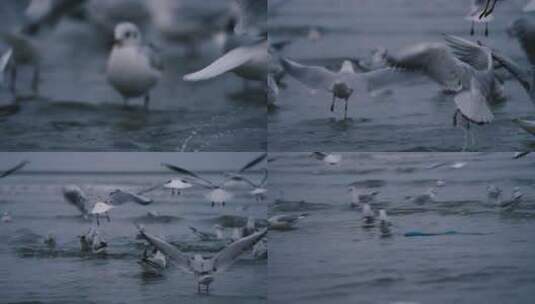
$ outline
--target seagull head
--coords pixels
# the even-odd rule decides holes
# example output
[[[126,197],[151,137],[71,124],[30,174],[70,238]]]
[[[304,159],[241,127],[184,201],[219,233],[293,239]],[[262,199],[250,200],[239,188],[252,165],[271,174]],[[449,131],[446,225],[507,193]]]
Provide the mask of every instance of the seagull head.
[[[138,28],[135,24],[128,22],[124,22],[119,24],[115,27],[114,36],[114,40],[115,44],[119,46],[130,45],[137,45],[141,44],[141,34]]]

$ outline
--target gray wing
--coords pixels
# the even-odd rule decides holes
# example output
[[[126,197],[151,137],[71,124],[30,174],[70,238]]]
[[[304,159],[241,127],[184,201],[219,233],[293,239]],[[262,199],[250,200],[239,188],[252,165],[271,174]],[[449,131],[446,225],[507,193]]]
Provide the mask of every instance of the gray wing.
[[[388,66],[404,71],[415,72],[419,73],[428,77],[442,86],[453,91],[460,90],[460,84],[461,78],[457,60],[449,48],[444,43],[421,43],[416,45],[406,48],[393,55],[389,54],[385,55],[385,61]],[[401,76],[407,76],[407,74],[401,74]],[[397,75],[391,75],[391,79]]]
[[[136,203],[142,205],[148,205],[152,203],[153,201],[152,199],[133,193],[129,192],[118,189],[109,194],[109,200],[112,205],[116,206],[128,203]]]
[[[266,228],[258,232],[254,233],[249,236],[240,239],[232,243],[223,249],[211,259],[214,272],[220,272],[225,270],[233,264],[242,253],[251,248],[267,234],[267,230]]]
[[[164,67],[160,52],[154,45],[150,44],[142,47],[141,50],[146,57],[147,57],[152,68],[157,69],[155,70],[161,71],[165,68]]]
[[[165,241],[153,235],[146,232],[143,227],[138,226],[138,229],[141,236],[165,255],[173,261],[175,265],[184,271],[189,272],[193,272],[190,263],[190,257],[180,251],[172,245]]]
[[[323,67],[317,66],[306,66],[291,60],[282,58],[281,63],[283,67],[286,72],[297,80],[309,87],[313,89],[318,89],[329,90],[331,86],[337,78],[337,74]]]
[[[184,168],[183,168],[176,166],[170,164],[162,163],[163,166],[181,175],[185,175],[193,178],[198,182],[195,182],[195,184],[206,188],[213,188],[217,186],[212,183],[212,182],[208,180],[203,178],[196,174]]]
[[[535,65],[535,18],[532,16],[524,16],[514,21],[509,29],[509,31],[512,35],[516,37],[525,53],[531,65]]]
[[[531,91],[532,81],[531,83],[530,71],[520,66],[515,62],[511,59],[503,54],[499,51],[493,48],[492,53],[493,58],[499,63],[518,80],[528,93]]]
[[[455,55],[458,58],[462,61],[468,64],[477,70],[482,71],[486,70],[490,70],[493,68],[492,61],[492,54],[489,48],[457,36],[444,34],[444,38]]]
[[[25,160],[24,160],[13,167],[7,170],[0,174],[0,178],[3,178],[15,173],[16,172],[20,170],[28,164],[30,163],[29,161]]]
[[[267,153],[262,153],[262,154],[249,162],[242,167],[238,172],[241,173],[255,166],[261,162],[267,157]]]

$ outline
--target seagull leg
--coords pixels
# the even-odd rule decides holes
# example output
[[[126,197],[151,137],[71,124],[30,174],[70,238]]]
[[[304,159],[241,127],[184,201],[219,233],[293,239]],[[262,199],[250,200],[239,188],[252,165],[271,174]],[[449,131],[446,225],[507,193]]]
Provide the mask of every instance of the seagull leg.
[[[111,219],[108,213],[106,212],[105,214],[108,222],[111,222]]]
[[[32,90],[35,95],[38,95],[39,93],[39,89],[40,73],[40,69],[39,65],[36,65],[34,68],[33,78],[32,79]]]
[[[10,77],[10,91],[13,96],[16,96],[16,90],[17,72],[17,67],[15,66],[13,66],[11,70]]]
[[[144,110],[147,111],[149,110],[150,97],[150,93],[147,93],[144,98]]]
[[[223,200],[222,204],[223,208],[225,206],[225,202]]]
[[[474,31],[474,21],[472,21],[471,24],[471,28],[470,35],[473,36],[475,32]]]
[[[488,22],[486,22],[485,25],[485,30],[484,34],[487,38],[489,33],[488,30]]]
[[[215,206],[215,202],[213,200],[211,203],[211,207],[214,207]]]
[[[348,99],[345,99],[345,105],[344,116],[344,120],[347,120],[347,115],[348,103]]]
[[[201,292],[201,286],[199,282],[198,284],[198,294],[202,293]]]
[[[99,214],[96,215],[97,226],[99,226],[100,225],[99,220]]]
[[[334,112],[335,101],[336,97],[334,93],[333,93],[331,106],[330,109],[331,112]]]

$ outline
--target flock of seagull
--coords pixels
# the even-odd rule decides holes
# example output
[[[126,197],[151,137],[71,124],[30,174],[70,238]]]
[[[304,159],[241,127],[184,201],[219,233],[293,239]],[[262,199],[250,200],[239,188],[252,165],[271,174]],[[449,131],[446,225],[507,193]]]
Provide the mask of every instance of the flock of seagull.
[[[462,127],[465,131],[464,152],[475,140],[470,131],[470,126],[474,124],[481,125],[490,124],[494,119],[492,105],[506,101],[504,90],[504,81],[496,72],[503,68],[522,85],[531,101],[535,105],[534,74],[531,67],[524,68],[522,64],[516,62],[492,46],[453,35],[443,34],[444,42],[424,42],[406,47],[396,52],[384,50],[376,52],[374,58],[376,66],[357,72],[354,63],[360,69],[362,61],[346,60],[338,71],[333,71],[321,66],[308,66],[286,58],[279,59],[284,72],[313,90],[323,90],[331,93],[330,112],[334,111],[337,100],[344,101],[344,119],[347,118],[348,101],[355,96],[360,99],[370,98],[371,94],[392,85],[415,84],[416,79],[427,79],[437,84],[445,94],[453,94],[456,109],[453,115],[453,125]],[[534,5],[532,0],[524,9],[525,15],[512,23],[508,33],[517,38],[532,67],[534,63],[535,29],[535,15],[532,11]],[[484,23],[486,27],[484,36],[488,36],[488,24],[498,10],[496,4],[500,0],[474,0],[471,4],[470,11],[466,18],[472,22],[471,36],[475,34],[474,23]],[[513,120],[522,128],[535,136],[535,121],[517,118]]]
[[[177,174],[178,178],[168,180],[135,192],[118,189],[109,193],[106,199],[102,199],[96,193],[85,193],[79,185],[65,185],[62,190],[65,201],[77,209],[82,219],[91,222],[89,229],[79,237],[81,253],[96,255],[106,255],[109,245],[100,229],[105,225],[101,219],[111,220],[110,214],[113,210],[121,208],[130,203],[145,206],[154,204],[154,200],[147,196],[156,189],[164,189],[170,191],[172,196],[179,195],[191,188],[197,187],[207,189],[206,197],[211,203],[212,208],[217,204],[225,207],[225,202],[232,198],[232,193],[227,188],[239,183],[250,186],[250,199],[256,198],[259,202],[258,195],[264,196],[267,190],[259,191],[258,184],[264,183],[267,178],[267,170],[263,171],[265,175],[260,183],[255,183],[247,175],[249,171],[263,162],[268,157],[265,153],[256,157],[234,172],[227,172],[223,175],[224,181],[219,186],[189,170],[174,165],[166,164],[161,164]],[[200,254],[188,255],[162,238],[152,234],[143,226],[135,224],[139,232],[137,239],[148,242],[138,263],[141,265],[143,273],[160,275],[171,264],[186,272],[193,274],[196,280],[199,293],[204,292],[208,293],[210,285],[214,280],[214,275],[221,273],[239,259],[240,256],[251,249],[252,256],[257,259],[266,259],[268,253],[266,236],[268,229],[281,229],[280,224],[286,219],[270,219],[266,225],[259,225],[253,217],[248,217],[246,224],[242,227],[234,228],[231,236],[225,236],[224,228],[216,224],[214,233],[201,231],[193,226],[188,228],[203,242],[218,242],[224,244],[223,248],[210,258],[204,257]],[[3,178],[15,173],[25,167],[29,162],[23,161],[0,175]],[[57,245],[53,234],[48,234],[43,242],[52,249]],[[2,214],[1,222],[8,223],[14,220],[7,211]],[[149,211],[147,216],[158,218],[163,215],[153,211]],[[272,228],[268,223],[274,223]]]
[[[228,8],[216,12],[204,13],[189,7],[181,1],[169,0],[144,1],[140,0],[112,0],[108,1],[88,0],[31,0],[25,12],[25,21],[14,30],[2,34],[3,40],[9,47],[0,58],[0,82],[7,82],[12,95],[17,96],[17,71],[20,66],[32,66],[34,70],[32,81],[33,93],[39,94],[40,74],[43,50],[38,47],[37,39],[59,23],[63,18],[74,17],[85,20],[96,28],[99,35],[113,41],[106,68],[106,80],[122,96],[125,107],[132,98],[144,98],[144,108],[148,110],[150,102],[150,93],[161,77],[164,65],[158,48],[144,40],[142,33],[157,29],[158,37],[183,44],[193,51],[203,39],[220,38],[224,55],[206,67],[183,76],[184,81],[198,81],[210,79],[228,72],[233,72],[245,79],[264,83],[269,67],[266,27],[267,0],[228,0]]]

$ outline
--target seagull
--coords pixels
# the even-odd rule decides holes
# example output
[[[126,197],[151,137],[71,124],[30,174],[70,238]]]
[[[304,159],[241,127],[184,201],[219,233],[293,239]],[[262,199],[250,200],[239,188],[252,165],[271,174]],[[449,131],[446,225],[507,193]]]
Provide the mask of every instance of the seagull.
[[[387,56],[386,60],[391,66],[423,74],[443,87],[448,91],[456,93],[454,99],[457,109],[452,117],[454,126],[461,125],[465,132],[465,142],[463,151],[468,148],[470,136],[470,124],[476,124],[480,125],[487,124],[493,121],[494,117],[489,105],[502,100],[499,80],[494,76],[493,58],[491,50],[485,46],[477,44],[459,37],[444,34],[447,45],[440,43],[427,43],[419,44],[405,51],[399,56]]]
[[[0,58],[0,73],[4,74],[8,69],[10,73],[10,90],[13,96],[16,96],[16,90],[18,68],[27,65],[33,67],[33,75],[31,85],[33,93],[37,95],[39,91],[41,56],[36,37],[43,28],[49,28],[54,26],[67,14],[78,8],[86,0],[32,0],[29,4],[24,15],[25,19],[22,25],[15,31],[8,32],[3,34],[2,38],[10,47]]]
[[[194,180],[195,184],[210,190],[206,195],[206,197],[211,203],[212,208],[217,204],[220,204],[224,207],[227,201],[233,198],[233,194],[224,189],[222,184],[217,185],[210,181],[186,169],[176,166],[169,164],[162,163],[163,166],[173,171],[182,175],[185,175]]]
[[[436,187],[432,187],[427,189],[425,193],[419,195],[411,199],[412,203],[419,205],[421,205],[435,202],[435,201],[437,194],[437,189]]]
[[[370,204],[374,202],[376,197],[379,193],[378,191],[375,191],[363,193],[364,192],[360,191],[357,184],[354,183],[349,185],[348,190],[350,192],[351,196],[351,200],[350,207],[354,208],[361,205],[362,204]]]
[[[171,195],[181,195],[182,190],[188,189],[194,186],[185,179],[172,179],[163,185],[164,188],[172,190],[171,191]]]
[[[124,100],[124,106],[126,107],[129,99],[144,96],[144,108],[148,111],[150,100],[150,91],[157,83],[160,77],[163,67],[162,63],[155,50],[151,46],[143,45],[140,31],[134,23],[124,22],[116,25],[114,35],[115,43],[108,60],[106,74],[109,82],[122,96]]]
[[[531,12],[535,11],[535,0],[530,0],[523,8],[523,12]]]
[[[535,135],[535,120],[531,120],[521,119],[515,118],[517,119],[513,119],[513,123],[514,121],[516,124],[527,132],[533,135]]]
[[[107,219],[109,223],[111,220],[108,213],[110,210],[114,208],[115,207],[104,202],[96,202],[93,208],[90,213],[93,215],[96,215],[96,219],[97,225],[100,225],[99,218],[100,215],[104,215]]]
[[[378,69],[373,71],[362,73],[356,73],[354,69],[351,61],[347,60],[343,62],[340,70],[336,72],[331,71],[321,66],[307,66],[288,59],[282,58],[281,61],[282,66],[287,73],[303,84],[314,90],[321,89],[327,91],[332,94],[332,99],[330,111],[334,111],[336,99],[340,99],[345,101],[344,119],[347,119],[347,110],[349,98],[354,94],[356,95],[380,89],[385,86],[398,82],[405,81],[408,75],[404,75],[403,71],[390,68]]]
[[[304,219],[307,214],[294,214],[290,215],[276,215],[269,218],[268,221],[270,229],[275,230],[289,230],[294,229],[294,227],[300,219]]]
[[[10,212],[5,211],[2,216],[0,220],[4,223],[8,223],[12,222],[12,218],[10,214],[8,213]]]
[[[315,158],[324,162],[329,165],[336,165],[341,162],[342,158],[342,156],[341,154],[337,154],[320,152],[313,152],[312,155]]]
[[[75,185],[68,185],[63,187],[62,191],[64,199],[70,204],[76,207],[80,212],[83,218],[87,220],[90,214],[87,208],[88,198],[79,186]]]
[[[501,210],[508,212],[512,211],[522,202],[523,194],[520,190],[520,188],[519,187],[515,187],[511,196],[511,199],[509,200],[504,201],[500,201],[498,205],[499,206]]]
[[[204,232],[197,229],[191,226],[189,228],[192,232],[194,234],[202,241],[217,241],[222,240],[224,239],[223,228],[221,225],[217,224],[215,225],[214,226],[215,232]]]
[[[147,248],[145,248],[141,261],[136,262],[141,266],[144,273],[158,275],[167,268],[167,259],[165,255],[160,252],[156,247],[150,256],[147,252]]]
[[[391,236],[391,230],[390,226],[392,225],[388,216],[387,215],[386,211],[384,209],[380,209],[379,212],[379,222],[381,234],[382,237],[387,237]]]
[[[108,245],[104,238],[100,234],[97,228],[91,226],[91,229],[85,234],[79,237],[80,241],[81,251],[84,252],[90,252],[96,254],[104,254]]]
[[[116,206],[122,205],[128,203],[136,203],[140,205],[148,205],[154,202],[153,200],[142,195],[142,194],[152,190],[152,188],[148,188],[150,189],[143,190],[139,192],[135,193],[119,189],[112,191],[109,195],[108,201],[111,205]]]
[[[266,238],[264,238],[256,244],[254,246],[252,252],[252,253],[256,260],[267,259],[268,257],[268,247]]]
[[[223,175],[227,177],[232,181],[241,181],[241,179],[240,179],[246,171],[253,168],[266,159],[267,155],[267,153],[262,153],[262,154],[256,157],[250,161],[248,162],[243,166],[236,172],[227,172]]]
[[[243,176],[236,176],[232,177],[233,180],[238,181],[244,181],[250,185],[253,189],[254,190],[249,191],[249,195],[250,193],[255,198],[257,202],[261,202],[266,198],[266,194],[268,190],[265,186],[267,182],[268,178],[268,170],[264,168],[262,171],[264,172],[264,175],[262,179],[259,183],[255,183]]]
[[[375,223],[375,216],[369,204],[366,203],[362,205],[363,223],[363,228],[369,228],[374,227]]]
[[[484,31],[485,36],[488,36],[488,22],[493,21],[494,17],[492,13],[498,0],[472,0],[470,10],[468,14],[465,18],[466,20],[471,21],[471,28],[470,35],[474,36],[474,25],[477,21],[477,23],[485,23],[485,33]]]
[[[51,249],[55,248],[57,244],[56,239],[56,238],[52,233],[48,233],[46,237],[43,242],[46,245]]]
[[[29,161],[25,160],[23,161],[22,161],[13,167],[1,173],[0,174],[0,178],[4,178],[15,173],[23,168],[30,163]]]
[[[531,153],[532,152],[516,152],[513,157],[514,159],[518,159],[523,157]]]
[[[498,204],[501,200],[502,194],[503,191],[498,187],[494,185],[490,185],[488,186],[487,187],[487,197],[490,204],[494,205]]]
[[[267,234],[267,229],[264,229],[251,235],[236,241],[228,245],[211,258],[205,258],[198,254],[191,256],[185,254],[167,242],[151,234],[147,233],[143,227],[138,227],[141,236],[153,246],[155,247],[171,260],[172,260],[177,267],[186,272],[193,273],[197,281],[197,285],[198,293],[201,293],[201,287],[204,286],[208,294],[210,285],[214,280],[214,276],[226,270],[240,257],[243,252],[252,247]]]

